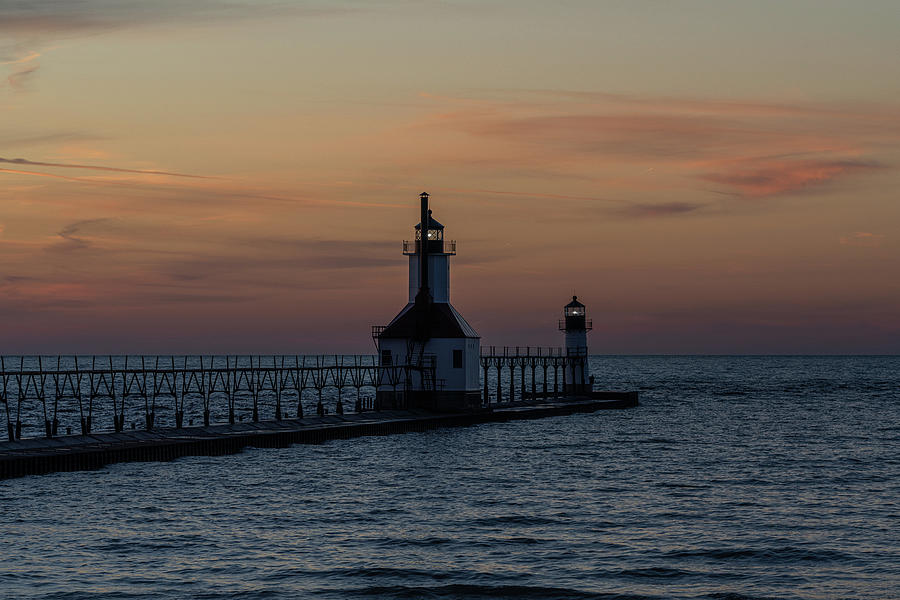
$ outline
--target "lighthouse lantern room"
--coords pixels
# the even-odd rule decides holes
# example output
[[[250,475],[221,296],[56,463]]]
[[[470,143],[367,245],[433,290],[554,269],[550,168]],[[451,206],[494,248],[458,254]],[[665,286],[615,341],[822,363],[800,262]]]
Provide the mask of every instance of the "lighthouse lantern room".
[[[409,259],[409,278],[408,303],[388,325],[382,328],[376,327],[373,332],[378,349],[381,366],[404,365],[411,366],[398,386],[396,376],[393,382],[382,380],[377,392],[376,403],[380,408],[407,406],[449,411],[477,408],[481,402],[480,373],[480,337],[450,303],[450,257],[456,254],[456,242],[444,240],[444,226],[434,219],[428,207],[429,195],[423,192],[420,196],[420,222],[415,227],[414,242],[404,241],[403,252]]]

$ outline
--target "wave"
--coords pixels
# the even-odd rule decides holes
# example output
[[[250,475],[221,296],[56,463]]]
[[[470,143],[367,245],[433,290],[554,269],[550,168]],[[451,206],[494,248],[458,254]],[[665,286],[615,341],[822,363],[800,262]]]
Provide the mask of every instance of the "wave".
[[[526,526],[543,525],[552,525],[561,523],[558,520],[549,518],[524,515],[503,515],[505,516],[478,518],[467,522],[469,524],[476,526],[495,526],[518,525]]]
[[[660,482],[655,484],[659,487],[680,489],[678,488],[691,489],[707,489],[711,487],[711,486],[703,484],[691,484],[668,482]]]
[[[713,593],[706,596],[715,600],[783,600],[779,598],[768,596],[753,596],[739,593],[729,592],[724,593]]]
[[[431,536],[424,538],[398,538],[392,537],[374,541],[374,543],[388,547],[402,546],[423,547],[431,547],[459,543],[458,540],[442,537]]]
[[[619,576],[641,579],[648,578],[666,578],[670,579],[694,576],[698,574],[692,572],[679,569],[660,567],[650,567],[648,568],[627,569],[617,572]]]
[[[448,598],[465,600],[526,599],[571,600],[657,600],[662,597],[628,594],[602,593],[591,592],[569,588],[518,585],[496,586],[464,584],[453,584],[444,586],[434,587],[375,586],[349,590],[319,590],[320,594],[333,594],[337,592],[344,596],[361,596],[371,598],[395,599]]]
[[[781,563],[788,562],[845,562],[855,560],[853,556],[842,552],[831,550],[815,550],[789,546],[776,548],[712,548],[666,552],[665,556],[675,558],[709,558],[718,560],[739,559],[756,560]]]

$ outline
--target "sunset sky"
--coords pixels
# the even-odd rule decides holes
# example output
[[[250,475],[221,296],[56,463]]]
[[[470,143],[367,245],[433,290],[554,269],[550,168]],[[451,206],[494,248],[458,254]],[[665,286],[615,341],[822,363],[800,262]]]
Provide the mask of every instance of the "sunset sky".
[[[459,245],[452,269],[452,301],[488,344],[562,345],[556,322],[574,291],[586,304],[595,326],[589,341],[593,353],[900,353],[900,6],[896,0],[846,1],[438,1],[0,0],[0,353],[266,353],[373,352],[369,326],[387,323],[406,303],[406,263],[399,242],[412,236],[421,191],[430,191],[435,215]]]

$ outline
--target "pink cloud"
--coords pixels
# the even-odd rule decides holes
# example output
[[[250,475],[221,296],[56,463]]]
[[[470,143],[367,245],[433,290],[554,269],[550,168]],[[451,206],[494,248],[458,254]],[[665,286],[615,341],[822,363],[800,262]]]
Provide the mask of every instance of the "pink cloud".
[[[10,74],[7,78],[7,83],[12,90],[22,90],[38,69],[38,65],[22,68]]]
[[[749,197],[765,197],[805,191],[814,187],[820,187],[842,177],[857,173],[867,172],[880,168],[878,164],[851,160],[807,160],[803,161],[783,160],[754,164],[748,167],[737,166],[723,172],[702,175],[701,178],[711,182],[724,184]]]
[[[885,236],[882,234],[877,234],[869,232],[854,232],[840,238],[840,244],[843,245],[865,247],[875,247],[880,246]]]
[[[629,114],[585,114],[516,116],[505,112],[461,111],[456,113],[442,115],[437,122],[440,126],[456,128],[474,135],[501,138],[527,144],[538,144],[556,151],[578,152],[643,159],[652,158],[670,159],[681,155],[704,156],[724,141],[739,136],[751,136],[755,134],[732,123],[694,116],[679,115]]]

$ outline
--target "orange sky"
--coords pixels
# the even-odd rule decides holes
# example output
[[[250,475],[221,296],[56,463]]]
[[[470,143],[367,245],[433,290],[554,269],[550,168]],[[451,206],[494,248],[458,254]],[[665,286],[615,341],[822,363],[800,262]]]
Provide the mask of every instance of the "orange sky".
[[[561,345],[555,322],[574,289],[595,321],[590,348],[597,353],[897,353],[900,349],[900,209],[897,204],[900,115],[900,3],[815,1],[734,3],[582,2],[234,2],[0,1],[0,353],[240,353],[371,352],[369,326],[388,322],[406,301],[406,264],[399,247],[417,220],[418,192],[431,192],[435,215],[460,246],[452,271],[452,300],[488,344]]]

